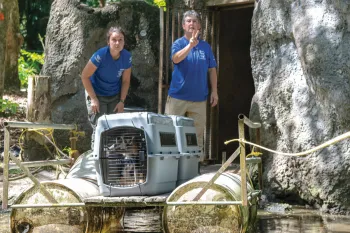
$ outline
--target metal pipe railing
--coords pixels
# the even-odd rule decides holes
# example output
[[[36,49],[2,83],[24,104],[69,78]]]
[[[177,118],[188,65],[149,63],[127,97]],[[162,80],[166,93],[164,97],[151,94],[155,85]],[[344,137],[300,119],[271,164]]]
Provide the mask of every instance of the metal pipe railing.
[[[40,167],[44,166],[61,165],[65,165],[70,164],[72,163],[72,159],[61,159],[59,160],[47,160],[43,161],[25,162],[21,162],[22,165],[28,168],[31,167]],[[11,170],[21,168],[15,163],[9,163],[8,169]]]
[[[242,203],[243,207],[248,205],[247,190],[247,169],[246,165],[249,164],[254,163],[258,164],[259,178],[259,188],[263,187],[262,186],[262,177],[261,158],[246,158],[246,150],[244,140],[245,142],[245,133],[244,126],[246,125],[251,128],[259,130],[257,132],[257,136],[259,136],[259,141],[260,139],[260,133],[259,129],[262,125],[260,123],[254,122],[252,121],[243,114],[238,114],[238,119],[239,140],[240,151],[240,157],[241,179],[241,189]]]
[[[261,124],[257,122],[254,122],[252,121],[243,114],[239,114],[238,117],[239,120],[243,120],[246,125],[251,128],[256,129],[261,127]]]
[[[187,202],[166,202],[167,205],[172,206],[177,206],[194,205],[241,205],[242,203],[242,201],[189,201]]]
[[[3,173],[3,186],[2,205],[2,209],[7,209],[8,201],[8,196],[9,178],[9,154],[10,140],[10,136],[9,131],[7,127],[4,127],[4,157],[3,162],[4,166]]]
[[[10,207],[14,209],[25,208],[49,208],[66,207],[84,207],[87,205],[84,203],[58,203],[56,204],[19,204],[11,205]]]
[[[41,129],[48,128],[52,129],[71,130],[76,129],[76,126],[71,124],[52,124],[42,123],[24,122],[17,122],[7,121],[9,122],[4,122],[4,126],[7,127],[18,128],[22,128]]]
[[[211,186],[219,177],[226,169],[234,160],[239,154],[239,149],[237,149],[230,157],[221,167],[216,173],[208,182],[197,195],[193,200],[194,201],[198,201]]]
[[[239,143],[240,155],[240,159],[241,179],[241,189],[242,205],[244,206],[248,206],[247,193],[247,180],[246,173],[247,175],[246,168],[246,153],[245,144],[242,142]],[[239,139],[243,139],[245,138],[244,125],[244,117],[243,119],[239,118],[238,123]]]
[[[42,129],[52,129],[71,130],[75,130],[77,126],[70,124],[51,124],[45,123],[23,122],[18,122],[8,121],[4,123],[4,149],[3,172],[3,192],[2,209],[8,209],[8,199],[9,177],[9,173],[10,167],[9,160],[10,156],[16,164],[40,189],[42,193],[50,202],[55,203],[57,202],[52,196],[29,171],[26,165],[21,163],[18,159],[9,152],[10,146],[10,128],[19,128]],[[12,168],[15,165],[11,164]],[[48,161],[43,161],[46,162]]]
[[[261,161],[261,158],[246,158],[246,164],[256,164],[261,163],[262,159]]]
[[[176,206],[195,205],[241,205],[243,204],[242,201],[178,201],[174,202],[172,201],[168,201],[167,200],[166,205],[171,206]],[[261,192],[260,190],[254,190],[254,191],[248,194],[247,200],[250,201],[257,197]]]

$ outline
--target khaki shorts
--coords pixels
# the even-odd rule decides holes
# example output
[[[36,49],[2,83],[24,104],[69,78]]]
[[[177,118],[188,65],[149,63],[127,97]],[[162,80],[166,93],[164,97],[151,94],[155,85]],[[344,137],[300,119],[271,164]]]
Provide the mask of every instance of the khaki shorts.
[[[176,115],[185,116],[193,119],[196,129],[198,145],[202,153],[201,157],[201,161],[205,160],[204,159],[204,155],[203,151],[204,147],[204,133],[206,122],[206,101],[199,102],[187,101],[178,99],[168,96],[167,99],[165,109],[165,114],[168,115]]]

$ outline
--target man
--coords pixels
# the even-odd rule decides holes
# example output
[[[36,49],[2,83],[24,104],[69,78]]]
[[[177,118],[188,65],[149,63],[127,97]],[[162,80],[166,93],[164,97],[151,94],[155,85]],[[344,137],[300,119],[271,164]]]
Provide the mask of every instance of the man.
[[[191,10],[184,13],[182,22],[182,26],[184,31],[184,36],[176,40],[172,45],[171,58],[174,64],[174,69],[166,103],[165,114],[172,115],[180,115],[189,117],[194,119],[197,135],[198,144],[203,154],[203,140],[206,117],[206,101],[209,95],[208,80],[208,72],[211,87],[210,102],[212,107],[216,106],[218,101],[216,63],[212,50],[209,44],[199,38],[199,32],[201,27],[199,14],[195,10]],[[202,153],[201,161],[205,160]]]

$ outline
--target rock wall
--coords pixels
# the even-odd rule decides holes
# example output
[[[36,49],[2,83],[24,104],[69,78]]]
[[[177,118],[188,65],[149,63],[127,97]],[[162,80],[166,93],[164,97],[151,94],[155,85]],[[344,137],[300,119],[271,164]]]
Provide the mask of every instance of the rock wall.
[[[133,60],[131,84],[125,107],[136,106],[144,108],[150,111],[157,111],[159,39],[159,9],[140,1],[134,2],[130,1],[109,5],[103,8],[91,8],[81,4],[79,0],[59,0],[52,3],[45,44],[45,62],[41,74],[51,76],[52,119],[53,123],[77,124],[79,128],[87,133],[84,138],[79,138],[78,149],[82,152],[90,148],[90,140],[91,128],[87,120],[87,112],[84,97],[84,88],[81,81],[80,75],[84,67],[94,52],[99,48],[107,45],[106,33],[111,26],[121,26],[126,34],[126,43],[125,48],[132,53]],[[68,135],[64,132],[57,132],[56,136],[62,146],[69,146]]]
[[[252,21],[252,42],[251,51],[253,78],[256,92],[253,98],[251,109],[250,118],[262,123],[262,145],[283,152],[301,152],[312,148],[350,130],[350,48],[350,2],[337,0],[261,0],[256,5]],[[264,171],[265,191],[270,197],[310,204],[323,210],[335,213],[350,213],[350,140],[348,139],[311,154],[304,158],[296,157],[290,157],[265,153],[264,160]]]

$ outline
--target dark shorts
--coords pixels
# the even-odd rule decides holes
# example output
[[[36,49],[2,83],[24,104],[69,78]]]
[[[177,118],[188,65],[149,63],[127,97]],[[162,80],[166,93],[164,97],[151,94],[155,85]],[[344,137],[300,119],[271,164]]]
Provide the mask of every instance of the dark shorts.
[[[100,112],[96,114],[92,112],[91,107],[91,100],[89,96],[85,92],[86,98],[86,104],[88,113],[88,117],[90,122],[92,125],[96,125],[97,121],[97,119],[101,116],[105,114],[111,114],[115,113],[113,111],[117,104],[119,103],[120,99],[120,95],[118,94],[114,96],[97,96],[97,99],[98,97],[100,107],[99,108]]]

